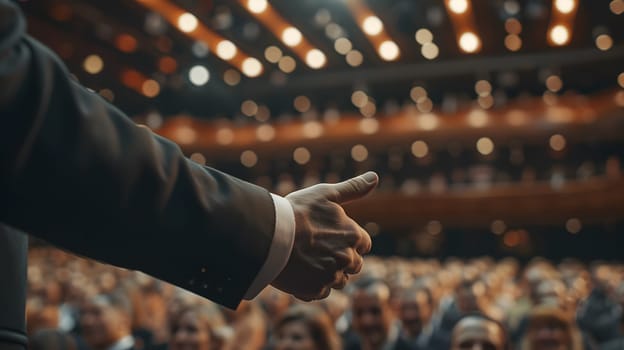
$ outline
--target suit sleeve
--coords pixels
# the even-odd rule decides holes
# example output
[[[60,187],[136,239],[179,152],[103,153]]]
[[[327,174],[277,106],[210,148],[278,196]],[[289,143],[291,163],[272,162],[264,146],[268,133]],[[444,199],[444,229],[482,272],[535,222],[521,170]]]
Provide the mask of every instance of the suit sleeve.
[[[79,254],[118,266],[142,271],[230,307],[235,307],[247,291],[267,257],[275,227],[275,209],[270,195],[266,190],[213,169],[201,166],[185,158],[177,145],[154,134],[146,128],[137,126],[120,111],[93,93],[71,81],[65,67],[51,51],[25,34],[25,21],[19,9],[7,0],[0,0],[0,221]]]

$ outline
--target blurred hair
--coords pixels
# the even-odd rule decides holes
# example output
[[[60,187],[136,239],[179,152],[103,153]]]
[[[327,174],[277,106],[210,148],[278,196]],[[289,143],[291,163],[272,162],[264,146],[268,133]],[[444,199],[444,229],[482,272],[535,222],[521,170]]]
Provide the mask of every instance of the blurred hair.
[[[453,329],[452,335],[454,334],[456,329],[464,320],[469,319],[476,319],[496,324],[501,331],[504,340],[503,347],[504,350],[511,350],[511,344],[507,327],[501,322],[486,315],[482,313],[468,313],[461,316],[458,320]]]
[[[520,350],[531,350],[532,346],[529,335],[532,325],[536,322],[542,320],[547,320],[557,322],[566,331],[569,337],[571,344],[570,350],[583,350],[584,348],[581,334],[575,322],[573,313],[567,312],[558,307],[549,305],[537,306],[531,310],[528,316],[528,326],[527,331],[521,342]]]
[[[91,299],[91,302],[97,304],[103,304],[114,308],[122,312],[131,317],[133,313],[132,304],[130,300],[125,291],[121,289],[117,289],[112,292],[108,293],[99,294],[95,296]]]
[[[181,318],[188,313],[194,314],[197,318],[200,326],[205,330],[213,337],[217,336],[218,330],[226,325],[223,315],[219,310],[219,308],[215,305],[204,302],[200,304],[195,303],[191,304],[185,304],[181,306],[169,321],[169,329],[173,332]]]
[[[388,302],[391,296],[390,289],[386,283],[382,280],[377,278],[369,277],[363,277],[356,281],[352,284],[350,290],[352,295],[358,292],[362,292],[375,297],[385,302]]]
[[[303,322],[310,333],[311,337],[314,341],[317,349],[326,350],[338,350],[342,349],[341,342],[329,315],[320,308],[315,306],[307,305],[295,305],[288,309],[277,322],[275,328],[277,334],[281,328],[290,323],[295,322]]]

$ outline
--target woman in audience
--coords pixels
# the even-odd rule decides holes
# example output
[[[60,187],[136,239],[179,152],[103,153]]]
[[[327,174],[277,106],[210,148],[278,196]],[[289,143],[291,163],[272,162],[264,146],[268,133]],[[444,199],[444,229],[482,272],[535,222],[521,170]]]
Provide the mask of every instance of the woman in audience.
[[[170,323],[170,333],[169,350],[214,350],[221,349],[226,341],[220,337],[221,332],[221,328],[225,326],[224,320],[217,307],[209,304],[204,304],[200,305],[185,305],[173,318]]]
[[[334,326],[331,321],[330,317],[321,309],[317,307],[308,305],[298,305],[292,307],[283,314],[276,324],[275,337],[276,337],[275,350],[337,350],[341,349],[341,343]]]

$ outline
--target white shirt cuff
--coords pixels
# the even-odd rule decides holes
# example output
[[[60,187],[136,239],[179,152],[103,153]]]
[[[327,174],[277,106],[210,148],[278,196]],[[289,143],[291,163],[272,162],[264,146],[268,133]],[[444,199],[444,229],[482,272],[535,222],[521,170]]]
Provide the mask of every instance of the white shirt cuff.
[[[290,257],[294,243],[295,233],[295,221],[294,212],[292,206],[288,200],[275,194],[271,194],[275,208],[275,230],[273,238],[266,261],[260,270],[244,297],[247,301],[254,298],[270,283],[279,275],[286,265]]]

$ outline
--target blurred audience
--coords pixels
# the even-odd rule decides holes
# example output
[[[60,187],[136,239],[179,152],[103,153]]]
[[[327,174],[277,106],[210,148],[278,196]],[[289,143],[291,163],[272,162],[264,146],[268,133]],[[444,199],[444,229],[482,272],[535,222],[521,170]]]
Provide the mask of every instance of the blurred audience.
[[[437,260],[367,257],[363,271],[354,277],[343,291],[334,291],[326,300],[303,303],[269,287],[253,301],[243,302],[236,311],[229,310],[183,290],[154,279],[142,273],[120,269],[79,258],[46,246],[31,248],[28,278],[29,291],[27,305],[28,329],[32,349],[71,350],[324,350],[348,349],[383,350],[515,349],[520,350],[624,350],[624,265],[597,261],[588,266],[572,259],[554,263],[539,257],[523,265],[513,259],[496,261],[490,258]]]

